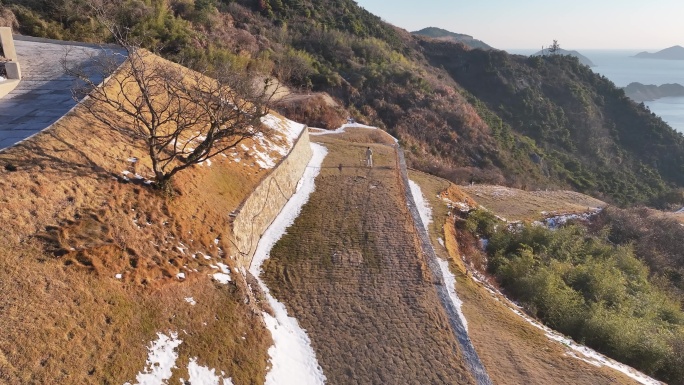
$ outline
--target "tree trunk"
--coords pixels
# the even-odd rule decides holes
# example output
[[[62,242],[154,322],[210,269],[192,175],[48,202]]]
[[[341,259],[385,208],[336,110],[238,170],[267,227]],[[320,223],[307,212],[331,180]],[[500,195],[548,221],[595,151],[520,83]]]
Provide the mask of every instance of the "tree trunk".
[[[162,177],[157,177],[154,185],[156,189],[162,193],[162,195],[169,196],[174,196],[174,191],[171,176],[167,175],[160,176]]]

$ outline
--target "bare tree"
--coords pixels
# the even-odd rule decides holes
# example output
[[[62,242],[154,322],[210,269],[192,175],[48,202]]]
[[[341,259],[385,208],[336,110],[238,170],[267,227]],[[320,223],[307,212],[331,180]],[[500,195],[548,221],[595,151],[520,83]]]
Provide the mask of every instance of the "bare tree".
[[[133,137],[147,152],[155,177],[155,185],[165,191],[170,191],[172,177],[180,171],[211,158],[262,132],[261,118],[268,113],[272,97],[277,91],[269,77],[254,76],[228,63],[194,64],[194,70],[167,61],[131,43],[120,29],[109,26],[117,42],[123,47],[122,51],[96,60],[96,65],[88,68],[72,68],[65,57],[63,65],[67,72],[79,80],[80,85],[74,89],[76,97],[86,94],[90,97],[84,104],[95,119],[113,129]],[[101,86],[93,80],[92,71],[113,75]],[[126,61],[120,66],[121,61],[114,56],[126,54]]]

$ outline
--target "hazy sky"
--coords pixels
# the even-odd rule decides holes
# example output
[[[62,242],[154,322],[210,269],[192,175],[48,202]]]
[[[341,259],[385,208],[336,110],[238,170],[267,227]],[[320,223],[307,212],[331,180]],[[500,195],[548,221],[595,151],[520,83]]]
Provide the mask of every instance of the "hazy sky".
[[[556,38],[563,49],[594,48],[637,49],[661,49],[676,45],[684,45],[684,0],[578,0],[561,2],[548,0],[356,0],[362,7],[391,23],[410,31],[432,26],[443,28],[455,32],[469,34],[499,49],[524,48],[538,48],[549,45]]]

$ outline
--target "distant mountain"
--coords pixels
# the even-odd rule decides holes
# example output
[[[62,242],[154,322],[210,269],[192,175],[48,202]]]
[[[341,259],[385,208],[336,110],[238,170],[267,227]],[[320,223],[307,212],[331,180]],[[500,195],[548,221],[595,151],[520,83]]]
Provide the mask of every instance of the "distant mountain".
[[[633,57],[642,58],[658,59],[671,60],[684,60],[684,47],[677,45],[672,47],[664,49],[655,53],[643,52],[637,54]]]
[[[581,63],[590,67],[595,67],[595,64],[588,58],[577,51],[573,50],[571,51],[562,49],[558,49],[558,51],[554,54],[561,55],[568,55],[573,56],[578,58]],[[549,49],[544,49],[539,51],[531,56],[546,56],[552,54]]]
[[[442,40],[450,40],[460,42],[472,48],[477,48],[485,50],[492,50],[494,48],[483,42],[474,38],[473,36],[451,32],[440,28],[433,27],[429,27],[418,31],[411,32],[412,34],[424,36]]]
[[[676,83],[672,84],[664,84],[660,86],[652,85],[645,85],[634,81],[624,88],[626,95],[635,101],[639,102],[650,101],[665,97],[679,97],[684,96],[684,86]]]

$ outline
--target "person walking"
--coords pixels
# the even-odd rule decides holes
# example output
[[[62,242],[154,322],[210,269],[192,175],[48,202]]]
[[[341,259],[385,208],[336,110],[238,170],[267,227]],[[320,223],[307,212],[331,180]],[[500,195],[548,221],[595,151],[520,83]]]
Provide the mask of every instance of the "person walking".
[[[366,159],[367,167],[372,168],[373,166],[373,162],[372,157],[373,153],[370,147],[367,147],[366,154]]]

